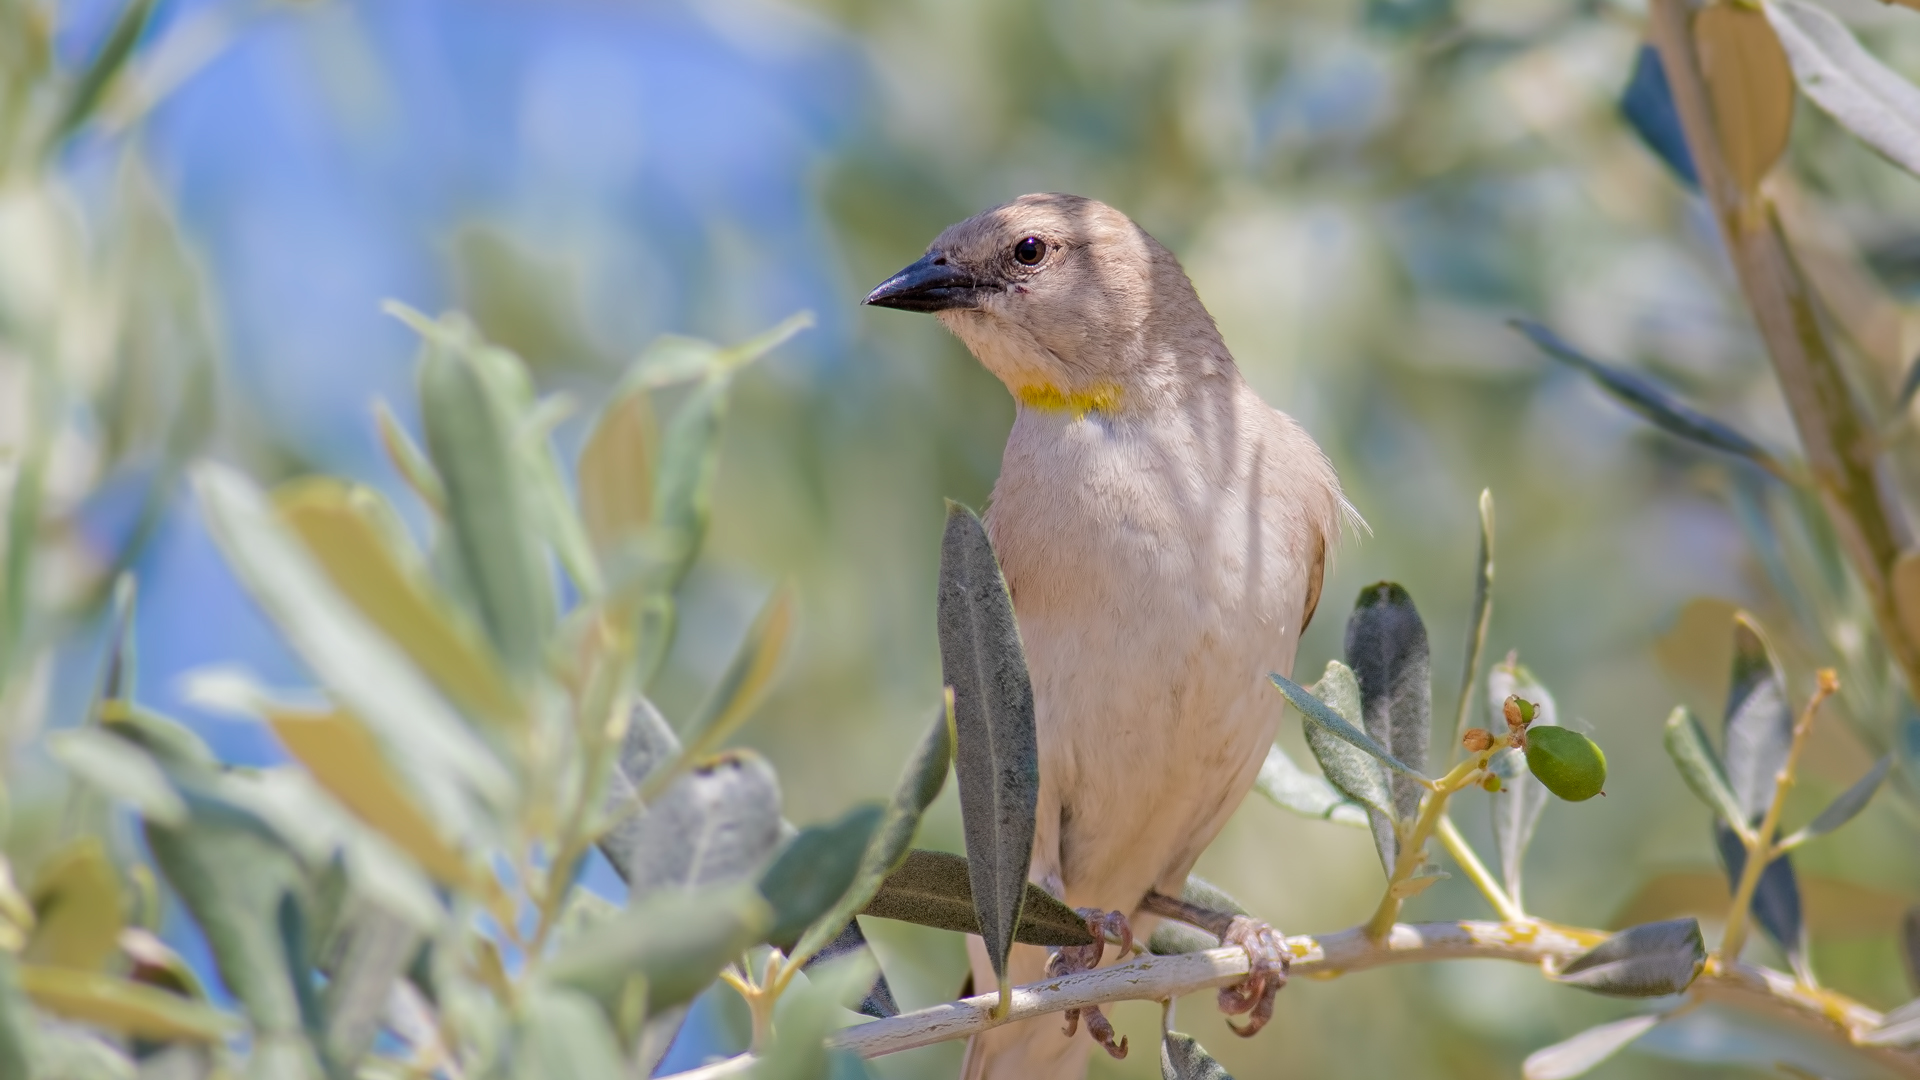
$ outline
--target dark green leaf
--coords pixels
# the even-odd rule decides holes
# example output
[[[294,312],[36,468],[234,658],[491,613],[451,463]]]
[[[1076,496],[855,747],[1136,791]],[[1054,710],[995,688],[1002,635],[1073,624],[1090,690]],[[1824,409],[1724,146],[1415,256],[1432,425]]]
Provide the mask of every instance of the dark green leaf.
[[[980,928],[971,893],[967,860],[957,855],[915,849],[884,882],[860,914],[975,935]],[[1051,946],[1090,944],[1093,940],[1082,917],[1035,885],[1027,884],[1023,915],[1015,940],[1021,943]]]
[[[1515,748],[1496,753],[1488,763],[1502,782],[1502,791],[1490,795],[1495,842],[1501,858],[1502,881],[1516,905],[1521,904],[1524,857],[1540,817],[1549,799],[1549,792],[1528,770],[1524,754]],[[1534,704],[1536,713],[1530,728],[1557,726],[1557,706],[1551,694],[1514,655],[1488,671],[1488,729],[1497,734],[1507,731],[1503,713],[1505,700],[1514,695]]]
[[[1797,82],[1807,97],[1875,151],[1914,175],[1920,176],[1920,89],[1892,70],[1862,46],[1839,20],[1820,7],[1797,0],[1773,0],[1762,6],[1785,51]]]
[[[627,1075],[620,1050],[603,1012],[587,996],[562,987],[534,986],[523,996],[513,1030],[512,1075],[516,1080],[555,1080],[562,1077],[580,1080],[617,1080]]]
[[[1302,687],[1283,676],[1270,673],[1269,678],[1288,698],[1310,724],[1323,728],[1338,738],[1364,751],[1377,760],[1402,774],[1423,780],[1427,779],[1417,770],[1396,758],[1366,733],[1346,720],[1326,704]]]
[[[1800,892],[1789,854],[1782,854],[1769,863],[1762,872],[1750,906],[1755,921],[1782,949],[1795,971],[1804,975],[1808,972],[1809,947]],[[1730,893],[1736,887],[1745,867],[1747,851],[1740,838],[1723,822],[1715,822],[1716,845],[1728,875]]]
[[[1523,1080],[1570,1080],[1583,1075],[1621,1050],[1657,1025],[1664,1017],[1659,1014],[1650,1014],[1599,1025],[1569,1039],[1531,1054],[1523,1064]]]
[[[517,454],[517,418],[512,402],[481,369],[480,348],[465,336],[448,333],[428,335],[418,372],[422,417],[428,452],[443,483],[457,576],[477,610],[480,623],[511,673],[524,680],[538,671],[554,618],[554,604],[546,557],[539,542],[535,496],[526,486],[527,474]]]
[[[1361,690],[1365,730],[1380,745],[1419,773],[1427,769],[1431,734],[1430,662],[1426,630],[1408,593],[1396,583],[1381,582],[1362,589],[1346,627],[1345,644],[1346,662],[1355,674]],[[1390,778],[1395,816],[1402,824],[1413,821],[1426,787],[1414,778],[1398,776]]]
[[[1705,965],[1707,953],[1697,920],[1690,918],[1639,925],[1619,932],[1563,967],[1557,980],[1601,994],[1625,997],[1656,997],[1679,993],[1687,988]]]
[[[686,889],[745,880],[760,872],[780,840],[780,792],[773,770],[759,755],[741,749],[725,753],[681,776],[647,809],[624,820],[603,839],[603,850],[628,883],[630,899],[638,900],[662,889]]]
[[[551,982],[588,993],[612,1013],[629,979],[637,974],[646,980],[649,1015],[690,1000],[712,982],[722,967],[764,936],[773,912],[750,884],[723,887],[659,891],[629,906],[619,917],[591,928],[563,945],[546,966],[545,975]]]
[[[92,116],[105,93],[123,69],[144,32],[154,5],[152,0],[128,0],[121,10],[107,39],[71,88],[57,120],[50,132],[48,149],[52,150],[71,133]]]
[[[1163,1080],[1232,1080],[1231,1075],[1214,1059],[1208,1054],[1192,1036],[1170,1030],[1163,1037],[1161,1049],[1161,1066]]]
[[[1757,824],[1774,799],[1777,775],[1786,762],[1792,740],[1793,716],[1780,669],[1750,616],[1743,612],[1736,615],[1733,630],[1733,657],[1729,695],[1725,712],[1724,761],[1727,780],[1749,824]]]
[[[1781,842],[1781,847],[1790,849],[1817,837],[1833,832],[1848,822],[1866,807],[1889,772],[1892,762],[1892,755],[1885,755],[1859,780],[1827,806],[1813,821]]]
[[[279,922],[283,898],[297,901],[301,875],[293,857],[260,819],[230,802],[192,792],[188,794],[189,821],[177,830],[149,820],[144,831],[156,863],[206,937],[222,979],[261,1034],[298,1034],[304,1025],[297,979],[307,974],[290,968]]]
[[[908,851],[923,814],[942,790],[952,761],[952,698],[950,692],[905,768],[876,831],[860,861],[858,873],[838,903],[805,934],[793,949],[793,956],[811,956],[821,951],[837,927],[855,926],[853,916],[867,905],[889,874],[899,868]]]
[[[1323,726],[1303,721],[1303,733],[1327,780],[1347,798],[1354,801],[1372,834],[1384,868],[1390,875],[1397,852],[1398,834],[1394,820],[1393,793],[1388,769],[1367,752],[1341,738]],[[1338,660],[1331,660],[1312,692],[1355,730],[1362,730],[1364,722],[1363,701],[1356,674]]]
[[[1707,447],[1747,459],[1774,476],[1786,479],[1788,472],[1770,452],[1737,430],[1690,407],[1665,387],[1644,375],[1616,368],[1582,354],[1545,326],[1526,320],[1513,320],[1511,324],[1547,354],[1581,371],[1627,407],[1670,434]]]
[[[955,759],[972,894],[982,937],[995,972],[1004,982],[1007,960],[1020,920],[1033,848],[1039,780],[1039,766],[1033,695],[1010,596],[982,522],[966,507],[950,502],[942,550],[938,607],[938,631],[944,680],[953,690],[957,742]]]
[[[785,951],[791,951],[801,935],[837,905],[852,886],[865,853],[882,819],[883,809],[876,804],[854,808],[832,825],[806,827],[789,843],[759,879],[759,891],[774,909],[774,921],[768,935],[768,942]]]
[[[1745,815],[1700,724],[1685,706],[1674,708],[1665,725],[1665,746],[1688,785],[1701,800],[1723,820],[1738,823],[1741,828],[1747,828]]]

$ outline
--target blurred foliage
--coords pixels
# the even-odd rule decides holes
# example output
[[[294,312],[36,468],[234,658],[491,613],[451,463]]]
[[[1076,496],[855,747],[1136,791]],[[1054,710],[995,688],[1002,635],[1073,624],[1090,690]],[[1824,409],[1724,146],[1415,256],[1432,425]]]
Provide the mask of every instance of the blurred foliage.
[[[633,365],[647,336],[581,302],[570,241],[479,219],[435,240],[471,322],[430,320],[421,413],[440,397],[446,423],[380,429],[419,506],[330,479],[264,496],[237,472],[199,473],[230,521],[300,566],[313,593],[269,601],[275,569],[241,570],[332,696],[330,709],[227,684],[225,700],[267,720],[297,763],[258,775],[213,769],[204,746],[141,709],[112,591],[205,450],[277,480],[311,453],[262,409],[258,381],[228,380],[215,418],[220,310],[141,153],[139,122],[238,21],[184,19],[153,31],[148,3],[120,5],[83,49],[57,38],[66,7],[0,0],[0,495],[9,513],[0,575],[0,726],[8,740],[7,903],[19,971],[0,973],[46,1010],[80,1000],[135,1056],[192,1057],[149,1040],[231,1032],[228,993],[259,1033],[252,1053],[337,1062],[367,1049],[364,996],[441,910],[540,936],[501,904],[536,901],[563,941],[596,922],[592,900],[545,882],[591,831],[558,810],[598,811],[585,761],[612,756],[603,722],[642,681],[702,758],[734,737],[753,744],[676,779],[778,774],[778,805],[799,822],[839,818],[855,801],[887,798],[939,685],[933,613],[943,496],[984,503],[1012,408],[1001,388],[931,324],[874,314],[843,340],[845,357],[767,362],[673,338]],[[1491,486],[1501,503],[1501,602],[1485,635],[1492,657],[1520,645],[1569,726],[1606,746],[1611,797],[1545,813],[1531,857],[1527,908],[1594,926],[1727,914],[1726,857],[1659,749],[1672,700],[1724,717],[1736,607],[1767,629],[1781,680],[1804,699],[1817,666],[1840,670],[1835,723],[1809,744],[1788,818],[1805,823],[1884,756],[1889,789],[1848,829],[1793,856],[1808,962],[1825,983],[1881,1008],[1909,998],[1897,928],[1920,892],[1913,842],[1920,724],[1827,513],[1808,491],[1636,422],[1505,325],[1534,318],[1594,365],[1630,373],[1793,469],[1797,435],[1703,199],[1676,171],[1675,119],[1646,100],[1646,11],[1628,0],[1318,0],[1305,4],[821,2],[796,17],[841,41],[864,68],[867,112],[821,167],[813,187],[847,304],[953,220],[1032,188],[1073,190],[1117,204],[1180,253],[1252,383],[1326,445],[1373,532],[1342,550],[1330,595],[1390,575],[1445,621],[1473,610],[1474,492]],[[1920,186],[1803,99],[1768,189],[1875,430],[1889,499],[1920,500],[1908,374],[1920,341]],[[1534,1048],[1618,1011],[1498,965],[1449,965],[1292,988],[1263,1039],[1240,1044],[1200,1007],[1187,1023],[1236,1075],[1510,1075]],[[660,1051],[639,1018],[678,1008],[649,981],[542,983],[503,932],[504,956],[467,935],[421,968],[484,1055],[523,1053],[549,1074],[594,1068],[592,1053]],[[1374,899],[1378,860],[1359,836],[1252,806],[1215,845],[1200,869],[1286,929],[1345,926]],[[966,963],[953,936],[870,924],[895,992],[908,1009],[951,997]],[[1920,18],[1861,0],[1833,9],[1895,71],[1920,75]],[[206,931],[222,977],[213,987],[153,934],[185,906]],[[366,619],[412,647],[318,663],[307,651]],[[724,296],[700,295],[658,328],[699,327],[732,341],[751,330]],[[1686,1040],[1640,1044],[1669,1056],[1751,1040],[1754,1028],[1709,1015]],[[244,912],[184,881],[238,858],[251,866]],[[770,915],[737,890],[700,911],[716,940]],[[1469,882],[1448,879],[1408,901],[1413,916],[1479,911]],[[957,1060],[950,1045],[874,1063],[883,1075],[944,1076]],[[399,724],[362,664],[396,679],[435,722]],[[1526,828],[1461,811],[1466,839],[1504,854]],[[1337,620],[1323,618],[1305,639],[1302,673],[1344,654]],[[622,597],[616,645],[583,630],[590,596]],[[930,807],[923,844],[960,848],[957,800]],[[1468,635],[1437,633],[1436,668],[1472,674]],[[98,1049],[62,1025],[35,1052],[81,1063]],[[1699,1074],[1644,1055],[1615,1060],[1595,1076]],[[724,3],[699,17],[751,39],[759,9]],[[365,966],[367,983],[307,980],[309,958]],[[56,689],[61,665],[97,674],[78,708]],[[535,562],[558,551],[568,586],[543,596]],[[0,1034],[0,1075],[20,1075],[23,1035]],[[483,851],[521,856],[492,897]],[[111,878],[116,902],[49,906]],[[294,631],[314,594],[340,622]],[[147,821],[143,835],[96,790],[103,783]],[[794,593],[753,623],[758,600],[782,579]],[[621,657],[621,672],[588,679],[596,648]],[[355,920],[374,900],[415,921]],[[785,635],[794,657],[779,677],[765,659]],[[1147,1006],[1121,1006],[1119,1027],[1151,1025]],[[1152,1075],[1147,1054],[1099,1074]],[[289,32],[322,34],[321,20],[294,12]],[[1791,932],[1752,951],[1801,953]],[[732,705],[765,690],[758,720]]]

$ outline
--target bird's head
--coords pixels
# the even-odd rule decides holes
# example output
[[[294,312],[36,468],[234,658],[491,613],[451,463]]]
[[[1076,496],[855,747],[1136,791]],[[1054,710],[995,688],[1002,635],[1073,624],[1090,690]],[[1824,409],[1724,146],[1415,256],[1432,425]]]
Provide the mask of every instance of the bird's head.
[[[1190,347],[1219,341],[1213,325],[1174,256],[1120,212],[1098,201],[1065,194],[1030,194],[945,229],[920,259],[876,287],[865,304],[934,314],[1027,406],[1085,413],[1119,408],[1145,384],[1166,375],[1170,346],[1186,336]]]

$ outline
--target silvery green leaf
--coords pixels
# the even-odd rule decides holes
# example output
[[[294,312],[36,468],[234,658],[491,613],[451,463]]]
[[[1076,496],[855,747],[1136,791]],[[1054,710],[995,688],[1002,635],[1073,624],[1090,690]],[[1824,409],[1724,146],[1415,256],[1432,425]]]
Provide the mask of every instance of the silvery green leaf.
[[[1847,823],[1867,806],[1890,770],[1893,757],[1889,754],[1881,757],[1870,770],[1825,808],[1810,823],[1781,842],[1783,848],[1790,849],[1817,837],[1831,833]]]
[[[1427,769],[1431,734],[1430,662],[1426,630],[1407,591],[1396,583],[1382,582],[1363,588],[1347,624],[1345,638],[1346,662],[1355,674],[1361,691],[1365,730],[1379,744],[1419,774]],[[1394,815],[1403,825],[1415,819],[1426,786],[1414,778],[1390,777]]]
[[[1319,725],[1303,721],[1303,735],[1329,783],[1355,803],[1372,835],[1384,869],[1390,876],[1397,853],[1399,835],[1395,822],[1392,785],[1387,769],[1370,754]],[[1352,670],[1337,660],[1330,660],[1319,682],[1312,689],[1312,693],[1356,730],[1364,730],[1364,707],[1358,679]]]
[[[1365,807],[1347,797],[1322,776],[1316,776],[1301,769],[1279,745],[1270,746],[1267,756],[1255,781],[1255,789],[1278,805],[1308,817],[1367,827],[1368,821]]]
[[[1189,875],[1183,886],[1181,898],[1184,902],[1215,912],[1220,912],[1246,917],[1251,913],[1239,902],[1219,887],[1197,876]]]
[[[563,1077],[585,1080],[620,1080],[627,1075],[618,1043],[602,1009],[585,995],[560,986],[536,985],[522,995],[514,1028],[512,1067],[514,1080],[552,1080]]]
[[[1782,948],[1794,970],[1804,978],[1809,975],[1809,947],[1800,892],[1789,854],[1780,854],[1762,871],[1750,907],[1756,922]],[[1714,828],[1716,845],[1727,872],[1730,890],[1736,888],[1745,866],[1748,851],[1740,838],[1723,822],[1716,822]]]
[[[1218,947],[1219,941],[1215,936],[1202,929],[1164,918],[1155,929],[1148,942],[1148,950],[1155,955],[1175,955],[1203,951]]]
[[[1664,431],[1688,441],[1749,460],[1777,478],[1789,475],[1784,466],[1760,444],[1724,423],[1703,414],[1680,400],[1672,391],[1644,375],[1608,365],[1583,354],[1543,325],[1527,320],[1512,320],[1511,324],[1546,354],[1584,373],[1617,400]]]
[[[1885,1014],[1878,1025],[1858,1037],[1857,1041],[1862,1045],[1875,1046],[1897,1046],[1920,1045],[1920,999],[1915,999]]]
[[[661,890],[684,889],[748,880],[763,868],[780,841],[780,796],[777,778],[765,760],[750,751],[738,750],[725,753],[679,777],[652,805],[621,823],[604,841],[603,849],[628,882],[630,900],[636,901]]]
[[[1664,1017],[1659,1014],[1650,1014],[1599,1025],[1569,1039],[1531,1054],[1523,1064],[1523,1080],[1570,1080],[1583,1075],[1621,1050],[1657,1025]]]
[[[758,889],[774,910],[774,922],[768,933],[768,943],[790,952],[802,934],[836,906],[854,883],[864,855],[884,813],[879,805],[858,806],[832,824],[805,828],[789,842],[759,878]]]
[[[1339,739],[1364,751],[1374,759],[1404,775],[1423,780],[1427,779],[1417,770],[1396,758],[1365,732],[1348,721],[1304,688],[1277,673],[1270,673],[1269,678],[1301,712],[1310,725],[1323,728]]]
[[[775,1018],[773,1043],[747,1074],[754,1080],[807,1080],[862,1075],[865,1067],[851,1068],[842,1054],[829,1050],[824,1040],[833,1031],[846,1026],[852,1016],[849,1009],[872,984],[878,968],[869,951],[859,950],[807,970],[807,983],[784,994]]]
[[[914,849],[886,879],[860,914],[957,932],[978,934],[980,927],[972,895],[968,859],[947,853]],[[1035,884],[1026,883],[1022,917],[1013,940],[1026,944],[1053,946],[1090,944],[1093,940],[1082,917]]]
[[[104,1038],[79,1027],[47,1025],[40,1034],[37,1047],[38,1071],[32,1074],[35,1080],[138,1080],[148,1080],[144,1069],[137,1066],[127,1054]]]
[[[1792,741],[1793,715],[1780,669],[1750,616],[1743,612],[1736,615],[1733,630],[1733,656],[1729,695],[1725,712],[1724,766],[1728,782],[1749,823],[1758,823],[1775,797],[1775,778],[1786,761]]]
[[[1799,0],[1771,0],[1762,7],[1777,34],[1802,93],[1875,151],[1915,175],[1920,175],[1920,88],[1897,74],[1864,48],[1836,17],[1819,7]]]
[[[992,967],[1005,986],[1006,964],[1021,918],[1033,848],[1039,781],[1039,766],[1033,695],[1011,598],[981,520],[969,509],[950,501],[943,540],[937,612],[943,678],[953,691],[957,745],[955,758],[972,896]]]
[[[1569,963],[1560,972],[1556,980],[1609,996],[1634,997],[1658,997],[1683,992],[1704,967],[1707,953],[1696,918],[1685,918],[1636,926],[1617,933]]]
[[[804,965],[806,969],[828,962],[854,951],[868,948],[868,943],[857,919],[849,918],[842,927],[840,933],[824,946],[814,952]],[[900,1011],[884,973],[876,974],[875,980],[856,1008],[860,1014],[879,1019],[898,1015]],[[831,920],[823,920],[827,925],[831,925]],[[800,955],[797,950],[793,955]]]
[[[1502,881],[1516,906],[1522,904],[1524,857],[1540,817],[1551,795],[1529,769],[1523,752],[1510,748],[1495,754],[1488,764],[1502,780],[1502,791],[1490,795],[1494,837],[1501,860]],[[1489,729],[1498,738],[1507,728],[1504,717],[1504,702],[1515,695],[1537,707],[1533,727],[1557,725],[1557,706],[1552,696],[1516,658],[1511,656],[1490,670],[1488,677]]]
[[[1468,628],[1467,650],[1464,660],[1454,737],[1456,746],[1470,725],[1472,694],[1479,672],[1490,622],[1492,591],[1495,571],[1494,556],[1494,504],[1490,489],[1483,489],[1478,500],[1479,532],[1479,546],[1476,560],[1474,596]]]
[[[1723,821],[1734,823],[1740,828],[1748,828],[1744,811],[1729,785],[1719,759],[1713,750],[1700,724],[1685,706],[1675,708],[1665,723],[1664,744],[1691,790]]]
[[[38,1027],[33,1009],[18,981],[18,960],[13,952],[0,949],[0,1076],[31,1076],[36,1055]]]
[[[833,909],[804,934],[791,953],[796,956],[811,956],[824,951],[837,923],[841,928],[852,927],[856,936],[859,932],[853,916],[867,905],[889,874],[898,868],[906,857],[923,814],[943,789],[952,762],[952,699],[949,693],[904,769],[880,823],[860,861],[857,876]]]
[[[50,152],[97,112],[108,91],[125,69],[145,31],[155,6],[154,0],[133,0],[120,8],[110,32],[76,79],[69,83],[56,119],[47,134],[47,147]]]
[[[45,740],[49,753],[76,775],[107,796],[127,802],[143,816],[172,827],[182,824],[187,816],[185,803],[154,759],[132,743],[90,726],[48,733]]]
[[[1161,1048],[1161,1067],[1163,1080],[1232,1080],[1231,1074],[1206,1052],[1192,1036],[1168,1030],[1163,1037]]]
[[[543,972],[550,982],[582,991],[610,1008],[616,1007],[629,980],[637,975],[646,981],[648,1015],[689,1001],[711,982],[723,966],[764,936],[773,916],[770,908],[749,883],[729,886],[658,890],[630,905],[620,916],[591,928],[561,945]]]
[[[400,918],[371,905],[360,905],[339,937],[332,962],[328,966],[328,979],[321,1006],[326,1020],[324,1044],[329,1060],[341,1068],[353,1069],[370,1050],[395,981],[400,978],[411,963],[422,940],[420,932]]]

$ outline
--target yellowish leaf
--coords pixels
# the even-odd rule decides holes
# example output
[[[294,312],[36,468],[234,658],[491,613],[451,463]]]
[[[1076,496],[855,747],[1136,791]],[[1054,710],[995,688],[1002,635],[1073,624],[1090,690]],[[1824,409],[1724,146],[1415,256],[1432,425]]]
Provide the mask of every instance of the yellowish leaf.
[[[1794,81],[1788,59],[1771,24],[1757,6],[1747,6],[1734,0],[1719,0],[1696,14],[1694,28],[1700,65],[1706,84],[1722,153],[1739,188],[1747,196],[1753,195],[1763,177],[1784,152],[1791,127],[1794,98]]]
[[[794,599],[791,587],[783,587],[776,591],[749,630],[740,650],[714,690],[701,718],[690,727],[686,741],[688,757],[704,757],[718,747],[758,704],[777,670],[792,630]]]
[[[395,642],[444,693],[483,718],[504,725],[520,725],[524,710],[500,671],[500,663],[427,582],[424,575],[398,558],[379,519],[384,508],[375,493],[331,478],[300,480],[276,492],[278,514],[316,559],[336,589]]]
[[[22,957],[26,962],[89,971],[101,969],[116,950],[117,939],[124,924],[124,904],[121,883],[99,840],[88,836],[53,857],[37,874],[29,897],[35,914],[35,924]]]
[[[1901,625],[1911,643],[1920,645],[1920,551],[1907,551],[1897,559],[1891,572],[1891,590],[1896,611]]]
[[[603,411],[579,456],[578,485],[582,516],[596,553],[604,560],[616,553],[622,545],[639,536],[651,519],[657,428],[649,396],[643,389],[634,388],[620,395]]]
[[[377,741],[356,719],[344,712],[309,713],[269,706],[265,709],[269,723],[289,753],[303,765],[315,780],[353,814],[415,859],[428,874],[447,884],[470,887],[476,879],[468,861],[437,830],[428,816],[409,795],[383,760]]]
[[[157,1040],[215,1041],[223,1038],[238,1026],[234,1018],[213,1008],[130,980],[95,972],[28,964],[19,968],[20,985],[36,1006],[60,1016],[131,1036]]]

